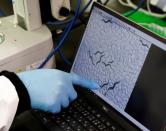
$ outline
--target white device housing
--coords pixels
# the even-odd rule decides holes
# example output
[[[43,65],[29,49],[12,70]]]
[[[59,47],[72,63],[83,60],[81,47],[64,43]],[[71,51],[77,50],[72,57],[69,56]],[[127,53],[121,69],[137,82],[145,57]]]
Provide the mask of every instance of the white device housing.
[[[70,9],[70,0],[50,0],[51,4],[50,2],[51,6],[52,16],[57,19],[59,20],[63,20],[67,18],[63,16],[61,16],[59,12],[60,12],[61,7],[64,7],[68,9],[69,11]]]
[[[1,38],[0,36],[1,41],[0,46],[0,71],[3,70],[7,70],[17,72],[25,70],[29,70],[37,68],[39,65],[46,57],[52,49],[53,47],[52,36],[50,32],[46,26],[44,26],[44,25],[32,32],[31,31],[27,31],[21,27],[15,24],[13,24],[14,16],[8,16],[10,17],[1,18],[0,21],[0,30]],[[55,61],[53,57],[47,64],[45,67],[48,68],[53,68],[55,64]]]
[[[38,29],[42,26],[41,17],[40,9],[39,0],[13,0],[13,6],[15,18],[16,25],[17,24],[23,28],[29,31],[32,31]]]
[[[163,11],[166,12],[166,0],[151,0],[150,2],[153,6],[157,6],[159,8]]]

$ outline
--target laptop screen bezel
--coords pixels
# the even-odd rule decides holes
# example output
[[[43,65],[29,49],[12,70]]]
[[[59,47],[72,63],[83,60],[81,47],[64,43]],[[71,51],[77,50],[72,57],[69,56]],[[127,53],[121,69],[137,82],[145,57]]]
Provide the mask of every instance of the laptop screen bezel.
[[[154,39],[158,40],[159,42],[164,43],[164,50],[166,50],[166,39],[165,39],[161,37],[149,30],[145,28],[130,20],[116,12],[100,4],[101,3],[94,2],[92,5],[92,6],[91,10],[89,14],[88,20],[89,22],[89,19],[94,8],[95,7],[96,7],[115,17],[129,25],[141,31]],[[105,105],[111,109],[109,110],[112,110],[117,114],[124,120],[136,129],[139,130],[137,129],[141,129],[140,128],[127,118],[122,114],[119,112],[113,107],[106,102],[101,98],[94,93],[94,92],[90,90],[86,90],[86,93],[87,91],[88,95],[92,95],[92,97],[94,97],[101,101]],[[71,71],[72,71],[75,61],[72,66]],[[75,57],[76,57],[78,52],[77,50]],[[80,43],[82,40],[81,38]]]

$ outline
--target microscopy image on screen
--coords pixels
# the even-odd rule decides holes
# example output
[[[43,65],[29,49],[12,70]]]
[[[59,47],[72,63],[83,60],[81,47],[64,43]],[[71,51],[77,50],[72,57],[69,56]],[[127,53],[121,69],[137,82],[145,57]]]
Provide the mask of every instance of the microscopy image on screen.
[[[98,11],[94,9],[91,16],[79,49],[71,72],[74,72],[89,79],[97,81],[99,83],[101,88],[98,91],[103,97],[107,98],[110,102],[114,104],[119,108],[124,110],[135,85],[135,84],[145,60],[151,46],[151,43],[147,41],[132,31],[132,29],[128,27],[123,23],[119,22],[116,18],[106,14]]]

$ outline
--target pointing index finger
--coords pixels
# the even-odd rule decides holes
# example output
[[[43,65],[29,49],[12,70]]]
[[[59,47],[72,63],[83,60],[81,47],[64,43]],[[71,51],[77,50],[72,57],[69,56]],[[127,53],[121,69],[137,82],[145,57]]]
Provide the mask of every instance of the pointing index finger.
[[[71,73],[72,77],[72,81],[74,85],[77,85],[85,88],[92,89],[97,89],[101,87],[97,84],[97,83],[90,80],[84,79],[86,78],[81,77],[74,73]]]

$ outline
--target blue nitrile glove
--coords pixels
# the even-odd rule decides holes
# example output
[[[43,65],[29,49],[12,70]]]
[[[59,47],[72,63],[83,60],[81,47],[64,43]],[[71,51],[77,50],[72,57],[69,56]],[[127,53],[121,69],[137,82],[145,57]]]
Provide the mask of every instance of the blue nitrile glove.
[[[85,79],[73,73],[68,73],[61,71],[53,69],[37,69],[39,70],[28,71],[16,74],[18,75],[18,76],[22,81],[26,87],[28,91],[30,97],[31,103],[31,107],[35,109],[38,109],[49,112],[56,113],[60,112],[62,106],[64,108],[68,106],[70,101],[73,101],[77,96],[76,90],[75,92],[73,85],[79,85],[79,86],[91,89],[96,89],[100,86],[96,83]]]

